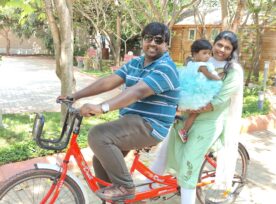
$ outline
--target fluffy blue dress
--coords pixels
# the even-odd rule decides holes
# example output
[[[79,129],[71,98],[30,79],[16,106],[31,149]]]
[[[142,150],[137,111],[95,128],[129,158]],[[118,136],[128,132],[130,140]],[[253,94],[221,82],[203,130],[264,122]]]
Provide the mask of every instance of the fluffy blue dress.
[[[180,110],[185,110],[187,109],[192,110],[196,110],[208,104],[213,98],[220,91],[222,84],[222,80],[214,80],[208,79],[205,75],[198,71],[200,66],[206,66],[209,72],[218,75],[214,67],[211,63],[207,62],[194,62],[190,61],[187,66],[179,69],[180,91],[180,97],[179,106]]]

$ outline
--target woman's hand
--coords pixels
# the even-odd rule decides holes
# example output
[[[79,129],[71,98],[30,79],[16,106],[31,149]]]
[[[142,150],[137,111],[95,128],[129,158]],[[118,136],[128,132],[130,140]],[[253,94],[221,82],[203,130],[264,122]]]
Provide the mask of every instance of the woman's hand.
[[[187,113],[199,113],[208,112],[213,110],[213,107],[211,103],[208,103],[207,105],[199,109],[195,110],[186,110]]]
[[[80,114],[85,117],[89,117],[94,115],[101,114],[103,113],[100,105],[96,105],[87,103],[83,105],[82,106],[80,109]]]

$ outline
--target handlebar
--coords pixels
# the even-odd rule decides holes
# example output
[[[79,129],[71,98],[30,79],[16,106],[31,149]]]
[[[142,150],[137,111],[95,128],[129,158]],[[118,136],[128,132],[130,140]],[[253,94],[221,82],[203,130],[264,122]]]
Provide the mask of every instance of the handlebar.
[[[45,121],[44,115],[37,113],[34,122],[32,134],[34,139],[39,146],[44,149],[51,150],[61,150],[67,147],[68,144],[70,140],[71,135],[74,129],[74,133],[78,134],[79,132],[82,120],[83,117],[80,115],[79,110],[73,107],[72,108],[73,100],[74,99],[66,97],[68,98],[64,99],[58,99],[56,102],[66,106],[67,109],[61,133],[59,137],[55,139],[55,137],[51,136],[45,136],[43,129]]]

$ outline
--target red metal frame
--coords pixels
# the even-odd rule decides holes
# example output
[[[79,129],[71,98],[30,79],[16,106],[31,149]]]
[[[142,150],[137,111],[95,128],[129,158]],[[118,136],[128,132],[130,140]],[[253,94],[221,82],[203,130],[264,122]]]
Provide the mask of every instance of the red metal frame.
[[[48,202],[49,198],[51,198],[49,203],[52,204],[55,202],[58,197],[61,188],[66,177],[67,172],[68,168],[68,164],[71,156],[73,156],[75,159],[88,185],[93,192],[99,190],[98,184],[105,186],[110,186],[111,184],[100,179],[96,177],[91,173],[90,169],[81,152],[78,143],[77,145],[77,140],[78,134],[73,133],[70,143],[62,164],[61,165],[61,169],[62,169],[60,177],[57,182],[54,182],[49,190],[46,195],[40,203],[44,204]],[[126,203],[130,203],[141,200],[148,199],[172,193],[178,193],[178,187],[177,183],[176,178],[170,175],[166,175],[164,176],[158,175],[153,172],[142,163],[139,159],[140,156],[139,153],[135,153],[135,157],[132,165],[130,171],[131,175],[136,170],[149,179],[155,183],[163,184],[163,186],[156,188],[152,188],[147,191],[143,192],[136,193],[135,197],[133,199],[123,201]],[[215,162],[211,157],[206,156],[206,158],[211,165],[216,166]],[[203,182],[198,184],[198,186],[202,186],[210,184],[212,182]]]

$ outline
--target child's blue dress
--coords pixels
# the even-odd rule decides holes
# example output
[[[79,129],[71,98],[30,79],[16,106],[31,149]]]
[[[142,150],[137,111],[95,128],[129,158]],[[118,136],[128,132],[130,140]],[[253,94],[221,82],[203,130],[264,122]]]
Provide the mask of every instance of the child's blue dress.
[[[196,110],[207,105],[220,90],[222,85],[222,80],[214,80],[208,79],[202,72],[198,72],[199,66],[206,66],[209,72],[213,74],[218,75],[214,67],[211,63],[205,62],[194,62],[190,61],[187,65],[188,66],[183,68],[179,69],[180,93],[179,110],[185,110],[187,109],[192,110]]]

